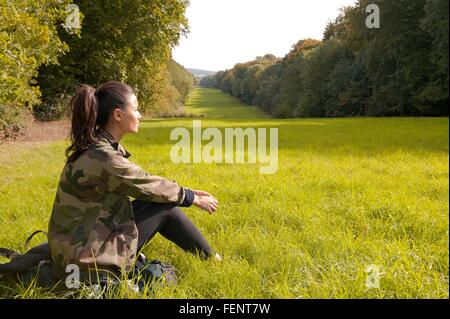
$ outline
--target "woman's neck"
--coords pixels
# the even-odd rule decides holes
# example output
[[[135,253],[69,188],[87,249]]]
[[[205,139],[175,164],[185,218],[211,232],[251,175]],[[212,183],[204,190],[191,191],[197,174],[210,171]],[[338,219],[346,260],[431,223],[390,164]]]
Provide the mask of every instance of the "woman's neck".
[[[104,128],[117,142],[121,142],[120,141],[124,135],[124,132],[120,130],[120,129],[116,127],[107,126]]]

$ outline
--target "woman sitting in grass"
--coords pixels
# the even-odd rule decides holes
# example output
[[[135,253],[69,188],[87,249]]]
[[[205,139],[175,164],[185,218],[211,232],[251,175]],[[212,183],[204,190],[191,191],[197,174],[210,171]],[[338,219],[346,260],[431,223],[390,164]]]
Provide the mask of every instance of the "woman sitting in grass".
[[[131,87],[122,83],[112,81],[104,84],[96,89],[87,85],[81,85],[71,100],[72,124],[70,136],[72,144],[66,150],[67,162],[61,174],[49,224],[48,238],[56,276],[61,278],[66,275],[66,266],[73,264],[78,265],[81,270],[103,269],[116,272],[131,270],[136,256],[145,243],[151,239],[157,232],[187,251],[199,254],[206,258],[212,257],[221,261],[221,256],[214,252],[200,232],[179,207],[187,207],[194,205],[210,213],[215,213],[219,202],[208,192],[182,187],[174,181],[150,174],[128,160],[131,154],[118,143],[126,133],[137,133],[141,116],[138,110],[138,101]],[[136,198],[131,202],[129,196]]]

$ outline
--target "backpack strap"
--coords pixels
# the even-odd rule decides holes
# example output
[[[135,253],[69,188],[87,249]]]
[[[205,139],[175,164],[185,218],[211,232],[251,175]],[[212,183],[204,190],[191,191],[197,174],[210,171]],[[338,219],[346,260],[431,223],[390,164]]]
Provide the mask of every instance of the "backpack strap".
[[[11,260],[11,261],[20,256],[22,255],[19,252],[5,248],[1,248],[0,246],[0,255],[1,257],[5,257]],[[5,273],[2,271],[1,266],[4,264],[0,264],[0,279],[4,276],[5,276]]]
[[[46,235],[46,237],[48,237],[48,233],[44,231],[40,230],[38,230],[34,232],[26,239],[25,244],[25,250],[28,250],[30,243],[33,237],[37,234],[42,233]]]
[[[12,250],[7,248],[0,247],[0,257],[5,257],[11,260],[15,259],[16,258],[22,254],[17,251]],[[29,247],[31,241],[34,236],[39,233],[42,233],[48,236],[47,232],[45,232],[41,230],[38,230],[34,232],[26,239],[25,244],[25,250],[27,251]],[[39,245],[41,246],[37,246],[36,248],[39,248],[44,245]]]
[[[0,256],[2,256],[10,259],[10,262],[6,263],[0,263],[0,278],[6,274],[23,273],[39,265],[43,261],[48,260],[51,258],[49,246],[47,242],[34,247],[32,249],[28,250],[29,245],[32,239],[36,234],[41,233],[48,234],[45,232],[40,230],[32,233],[26,240],[25,244],[27,252],[23,254],[13,250],[5,248],[0,248]]]
[[[5,257],[11,260],[21,255],[19,252],[5,248],[0,248],[0,255],[1,257]]]

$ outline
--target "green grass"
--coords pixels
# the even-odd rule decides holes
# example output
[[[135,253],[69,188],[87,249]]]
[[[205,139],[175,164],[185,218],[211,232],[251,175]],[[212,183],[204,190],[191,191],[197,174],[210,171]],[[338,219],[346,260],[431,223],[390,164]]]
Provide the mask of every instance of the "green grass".
[[[270,117],[259,108],[255,106],[249,106],[241,102],[237,99],[223,93],[219,90],[197,87],[190,95],[184,108],[185,113],[206,118],[240,119],[266,118]]]
[[[207,190],[220,200],[220,208],[214,216],[193,207],[184,209],[215,249],[224,256],[224,262],[204,261],[183,251],[158,234],[145,249],[147,256],[173,263],[180,272],[178,287],[158,289],[152,298],[449,298],[449,123],[447,118],[384,118],[279,120],[264,118],[247,119],[202,119],[202,127],[216,127],[223,131],[227,127],[277,127],[279,131],[279,167],[275,175],[259,175],[259,164],[172,164],[169,154],[174,142],[169,139],[171,130],[177,127],[192,128],[192,119],[143,121],[138,134],[126,136],[122,143],[133,155],[131,159],[150,173],[169,177],[188,187]],[[0,246],[22,249],[26,236],[36,229],[46,229],[64,157],[64,141],[41,146],[37,149],[8,150],[0,162]],[[51,298],[54,294],[38,290],[27,290],[14,286],[10,289],[2,288],[0,297]],[[379,289],[368,289],[366,268],[371,264],[377,265],[382,273]],[[224,105],[230,98],[215,91],[201,89],[191,95],[207,104],[207,96],[214,96],[217,105]],[[224,114],[221,107],[217,114]]]

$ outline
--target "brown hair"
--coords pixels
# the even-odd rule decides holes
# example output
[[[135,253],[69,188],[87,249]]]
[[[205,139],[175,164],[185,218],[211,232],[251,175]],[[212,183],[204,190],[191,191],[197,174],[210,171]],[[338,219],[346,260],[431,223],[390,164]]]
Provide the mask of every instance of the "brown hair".
[[[89,85],[83,84],[78,87],[70,102],[70,108],[72,112],[72,124],[70,134],[71,145],[66,149],[65,154],[67,158],[67,162],[74,162],[91,144],[96,143],[96,131],[98,127],[105,127],[114,109],[119,108],[125,112],[126,103],[129,96],[134,93],[133,89],[126,84],[114,81],[109,81],[100,86],[96,89]]]

